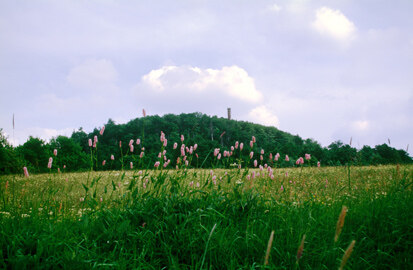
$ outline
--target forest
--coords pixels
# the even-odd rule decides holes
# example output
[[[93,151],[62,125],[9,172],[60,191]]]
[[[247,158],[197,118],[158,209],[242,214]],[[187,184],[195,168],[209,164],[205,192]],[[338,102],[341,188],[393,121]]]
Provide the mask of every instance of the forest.
[[[296,166],[296,160],[306,154],[311,154],[310,165],[333,166],[351,165],[356,166],[388,164],[409,164],[413,161],[406,151],[394,148],[386,144],[377,145],[373,148],[367,145],[358,150],[351,145],[336,141],[325,147],[313,139],[304,139],[297,135],[293,135],[275,128],[247,122],[209,116],[201,113],[191,113],[176,115],[172,114],[148,116],[134,119],[125,124],[117,124],[111,119],[102,127],[93,129],[93,132],[87,133],[81,128],[73,132],[70,137],[58,136],[47,142],[35,137],[29,137],[24,144],[14,147],[9,142],[0,128],[0,174],[24,173],[22,167],[27,167],[31,173],[38,173],[61,170],[70,171],[86,171],[92,166],[94,170],[115,170],[135,168],[152,168],[154,163],[159,160],[159,151],[166,151],[164,156],[168,158],[169,168],[175,168],[183,163],[180,149],[183,143],[184,148],[192,148],[190,157],[191,161],[190,166],[196,168],[214,168],[229,167],[238,164],[249,166],[257,159],[260,164],[276,167],[291,167]],[[160,141],[161,131],[167,140],[166,146]],[[52,168],[47,167],[50,157],[54,159]],[[225,157],[215,154],[214,149],[218,149]],[[253,135],[256,141],[251,148],[250,143]],[[243,143],[243,150],[239,147]],[[178,147],[174,146],[177,142]]]

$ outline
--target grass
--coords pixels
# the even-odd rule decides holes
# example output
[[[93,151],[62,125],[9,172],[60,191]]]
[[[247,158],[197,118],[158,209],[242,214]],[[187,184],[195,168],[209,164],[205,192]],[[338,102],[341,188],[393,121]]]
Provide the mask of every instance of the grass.
[[[49,174],[32,175],[28,178],[17,176],[1,176],[0,183],[0,268],[25,269],[73,268],[78,269],[102,268],[113,269],[328,269],[339,268],[345,251],[352,241],[356,243],[345,268],[352,269],[408,269],[413,267],[413,200],[412,196],[413,166],[379,166],[375,167],[352,167],[351,174],[345,167],[275,169],[273,181],[265,171],[254,170],[262,175],[252,179],[252,170],[203,170],[125,171]],[[344,205],[348,208],[341,234],[335,242],[337,220]],[[271,231],[275,231],[268,255],[268,266],[265,262]],[[297,252],[305,234],[305,239],[301,258],[297,259]]]

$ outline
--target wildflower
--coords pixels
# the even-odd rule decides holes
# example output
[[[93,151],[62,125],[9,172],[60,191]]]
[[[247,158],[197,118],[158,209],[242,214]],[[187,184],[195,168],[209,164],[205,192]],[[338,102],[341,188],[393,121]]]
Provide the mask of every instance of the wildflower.
[[[193,146],[190,146],[189,150],[189,154],[191,154],[191,156],[194,150]]]
[[[285,157],[285,161],[289,162],[289,158],[287,154]]]
[[[216,157],[218,154],[220,150],[219,148],[215,148],[214,151],[214,156]]]
[[[198,144],[194,144],[193,150],[196,151],[196,150],[198,146]]]
[[[102,165],[103,166],[105,166],[106,162],[106,160],[103,160]]]
[[[263,155],[260,155],[260,160],[263,161]]]
[[[257,167],[257,163],[258,164],[256,159],[255,161],[254,159],[254,167]]]
[[[133,145],[134,141],[132,138],[129,142],[129,146],[132,145]]]
[[[105,126],[103,126],[100,131],[101,132],[99,132],[101,136],[103,135],[105,128]]]
[[[155,168],[158,168],[160,164],[159,160],[158,162],[157,160],[154,165]]]
[[[274,158],[275,161],[279,161],[278,160],[280,156],[280,155],[281,154],[277,153]]]
[[[321,164],[318,160],[317,165],[317,167],[321,167]]]
[[[239,143],[237,140],[235,143],[235,149],[238,149]]]
[[[219,153],[217,157],[218,160],[222,159],[221,158],[221,153]]]
[[[133,169],[133,162],[130,162],[130,169]]]
[[[54,149],[53,153],[55,157],[56,155],[57,157],[57,149]]]
[[[272,160],[273,156],[271,152],[269,155],[269,160]]]
[[[52,166],[53,159],[51,156],[49,159],[48,166],[47,166],[50,170]]]
[[[283,185],[281,185],[280,190],[282,193],[284,190],[284,189]]]
[[[136,141],[136,144],[139,145],[140,144],[140,140],[139,137]]]
[[[165,138],[165,134],[161,131],[160,140],[162,142],[164,142]]]
[[[146,117],[146,113],[145,109],[142,109],[143,118],[144,117]]]
[[[253,148],[253,141],[250,141],[250,147]]]
[[[181,142],[185,141],[184,140],[184,135],[181,135]]]
[[[134,151],[134,147],[133,144],[128,145],[130,146],[130,152],[133,152]]]
[[[93,147],[96,147],[96,145],[98,141],[98,139],[96,135],[94,136]]]
[[[231,146],[231,151],[234,151],[235,148],[233,147],[235,146]]]
[[[112,161],[115,159],[113,153],[110,158],[111,158]]]
[[[188,166],[189,164],[188,160],[185,160],[185,166],[189,167]]]
[[[138,170],[138,175],[142,175],[142,170],[140,170],[139,172]]]
[[[256,141],[256,140],[255,136],[252,136],[252,142],[255,143]]]
[[[242,143],[240,143],[240,151],[242,151],[244,144]]]
[[[140,158],[142,158],[144,156],[144,152],[141,152],[140,154]]]
[[[192,180],[189,184],[190,187],[192,187],[194,182]]]
[[[252,159],[254,154],[254,152],[252,150],[250,153],[250,159]]]
[[[66,165],[63,165],[63,169],[66,169]]]
[[[311,155],[309,154],[305,154],[305,158],[306,160],[310,160],[311,159]]]
[[[25,177],[29,177],[29,175],[27,167],[23,167],[24,175]]]
[[[177,143],[176,141],[173,146],[174,151],[176,149],[178,144]]]
[[[119,146],[121,149],[122,145],[122,142],[120,140],[119,142]]]
[[[92,147],[92,140],[90,139],[88,139],[88,143],[89,147]]]
[[[261,152],[260,152],[262,156],[264,153],[264,149],[261,149]]]

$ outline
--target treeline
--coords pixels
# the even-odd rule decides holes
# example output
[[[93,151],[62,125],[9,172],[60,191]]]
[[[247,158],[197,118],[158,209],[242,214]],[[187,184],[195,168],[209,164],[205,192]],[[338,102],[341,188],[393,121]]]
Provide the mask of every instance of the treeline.
[[[185,162],[181,152],[181,145],[185,144],[185,153],[188,166],[205,168],[218,167],[229,167],[240,163],[244,166],[253,166],[253,161],[257,160],[258,164],[282,167],[295,166],[295,161],[307,153],[311,155],[310,164],[315,165],[320,161],[322,166],[359,165],[398,164],[413,163],[413,161],[406,151],[393,148],[386,144],[378,145],[373,148],[366,146],[359,150],[349,145],[339,141],[331,143],[328,147],[323,147],[317,142],[311,139],[306,139],[281,131],[274,127],[267,127],[252,123],[209,116],[199,113],[176,115],[168,114],[161,117],[156,115],[134,119],[125,124],[117,124],[111,119],[105,124],[103,134],[101,128],[96,128],[89,134],[80,129],[72,133],[71,137],[59,136],[47,143],[38,138],[31,137],[22,145],[15,147],[10,145],[0,129],[0,174],[21,173],[24,166],[28,168],[31,173],[36,173],[60,170],[71,171],[87,170],[92,167],[96,170],[130,169],[131,161],[134,168],[152,168],[155,162],[161,160],[158,156],[162,148],[166,151],[166,160],[170,160],[169,167],[184,166]],[[164,148],[160,138],[161,130],[165,135],[168,144]],[[216,148],[220,148],[221,160],[213,153]],[[48,169],[49,157],[53,158],[52,169]],[[257,140],[251,149],[250,143],[253,135]],[[197,149],[188,153],[188,149],[197,143]],[[230,157],[224,157],[224,151],[233,152]],[[277,152],[280,156],[277,162],[274,159]],[[237,140],[239,143],[238,148],[234,147]],[[96,147],[92,144],[97,137]],[[129,147],[132,139],[133,150]],[[261,150],[265,151],[261,160]],[[56,148],[58,155],[53,155]],[[240,152],[241,142],[244,146]],[[249,155],[254,152],[252,160]],[[290,157],[288,162],[284,156]],[[183,134],[184,141],[180,142]],[[176,141],[177,148],[173,149]]]

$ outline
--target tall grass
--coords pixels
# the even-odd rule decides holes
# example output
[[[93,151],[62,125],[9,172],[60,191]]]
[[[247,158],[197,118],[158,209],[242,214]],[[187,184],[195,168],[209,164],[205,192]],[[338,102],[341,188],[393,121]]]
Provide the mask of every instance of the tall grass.
[[[348,184],[348,171],[341,168],[292,168],[274,170],[274,180],[258,169],[206,170],[195,169],[64,173],[32,175],[28,178],[17,176],[5,176],[0,179],[0,268],[26,269],[39,268],[65,268],[88,269],[92,268],[197,269],[336,269],[340,267],[345,251],[352,241],[356,241],[345,267],[353,269],[407,269],[412,267],[413,227],[413,202],[412,198],[413,166],[381,166],[377,167],[353,167],[351,171],[351,191]],[[344,204],[348,210],[339,235],[335,241],[339,217]],[[261,176],[247,178],[253,173]],[[299,259],[297,252],[303,244]],[[269,234],[273,236],[269,245]]]

